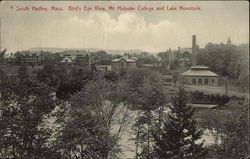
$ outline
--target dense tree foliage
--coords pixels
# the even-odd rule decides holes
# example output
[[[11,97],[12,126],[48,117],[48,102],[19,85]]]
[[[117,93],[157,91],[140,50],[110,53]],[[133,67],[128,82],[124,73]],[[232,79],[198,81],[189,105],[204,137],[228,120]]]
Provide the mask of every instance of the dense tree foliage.
[[[239,158],[247,158],[248,154],[248,139],[249,135],[248,128],[248,116],[249,104],[247,100],[242,100],[236,99],[238,100],[232,100],[227,104],[223,110],[219,110],[208,112],[201,113],[202,119],[200,123],[201,127],[208,129],[213,135],[216,144],[209,147],[210,151],[208,157],[211,158],[226,158],[230,159]]]
[[[52,63],[51,63],[44,65],[44,66],[42,70],[38,70],[36,73],[37,79],[41,82],[45,83],[52,88],[56,89],[57,88],[59,83],[59,79],[57,77],[57,71],[54,64]]]
[[[201,139],[202,131],[197,129],[196,121],[193,118],[193,114],[194,110],[189,106],[187,104],[188,98],[183,88],[180,88],[178,93],[173,97],[172,102],[173,104],[168,108],[170,109],[165,118],[159,127],[155,127],[153,134],[153,137],[155,142],[154,149],[154,153],[155,157],[160,158],[195,158],[199,156],[204,153],[203,143],[196,143],[198,139]]]
[[[112,81],[113,82],[118,80],[119,78],[116,72],[112,71],[107,71],[109,72],[105,72],[104,77],[107,81]]]
[[[22,159],[24,158],[37,159],[38,156],[43,156],[40,158],[48,158],[53,154],[50,150],[48,144],[48,139],[50,135],[50,130],[43,127],[43,117],[54,109],[54,105],[53,94],[51,88],[46,84],[35,81],[31,78],[27,78],[27,76],[20,76],[21,74],[18,75],[19,80],[9,80],[5,82],[0,84],[0,127],[0,158],[18,158]],[[21,67],[18,73],[25,72],[25,67]]]
[[[59,146],[59,150],[63,152],[62,155],[65,156],[77,158],[106,158],[114,156],[119,150],[118,142],[121,134],[124,130],[124,126],[128,117],[128,108],[125,102],[126,100],[126,92],[125,83],[111,83],[104,80],[98,80],[96,81],[92,81],[88,83],[83,90],[71,97],[71,99],[68,117],[62,130],[58,138],[57,145],[61,145]]]
[[[208,43],[205,47],[204,49],[199,49],[198,60],[198,64],[203,64],[210,67],[211,70],[217,72],[221,75],[223,76],[227,76],[231,78],[238,78],[241,71],[241,64],[243,53],[239,46],[232,45],[218,44]]]
[[[240,56],[240,72],[239,77],[242,89],[246,91],[249,91],[249,44],[241,44],[243,45],[239,45],[240,52],[243,54]]]
[[[3,70],[1,68],[0,70],[0,83],[4,81],[5,81],[5,80],[7,77]]]
[[[62,57],[56,56],[52,61],[48,59],[41,70],[32,72],[24,66],[20,67],[16,74],[8,78],[0,68],[0,158],[41,159],[53,158],[64,159],[103,158],[117,158],[122,149],[119,143],[122,135],[128,126],[133,129],[136,158],[164,158],[168,157],[187,158],[200,157],[204,147],[196,142],[200,137],[201,133],[196,126],[196,122],[193,119],[193,111],[187,104],[187,95],[182,89],[171,101],[170,96],[164,88],[161,74],[156,71],[140,68],[131,70],[122,77],[111,71],[103,73],[94,72],[77,65],[60,65],[56,62]],[[247,153],[246,133],[247,109],[234,109],[230,115],[218,116],[214,114],[204,115],[200,127],[219,130],[215,133],[221,141],[221,144],[210,148],[217,158],[235,158],[240,152],[243,159]],[[207,63],[215,71],[233,78],[240,78],[241,83],[247,84],[249,71],[245,68],[250,64],[245,60],[248,55],[246,46],[222,45],[209,44],[198,54],[205,54],[200,60]],[[228,97],[213,95],[208,96],[201,93],[193,92],[194,101],[219,101],[224,103],[228,101]],[[110,64],[113,57],[105,52],[101,51],[92,54],[98,64]],[[143,51],[143,53],[135,55],[142,64],[153,64],[157,61],[155,56]],[[178,61],[174,61],[173,66],[174,74],[173,79],[177,81],[180,75]],[[239,107],[245,104],[239,103],[229,103],[229,106]],[[134,122],[129,117],[136,115]],[[243,51],[245,56],[236,57],[235,54],[240,56]],[[223,60],[224,56],[228,56],[227,61]]]
[[[166,66],[170,65],[169,57],[168,54],[169,56],[169,51],[164,51],[166,52],[160,52],[156,55],[160,58],[162,65],[162,66]]]
[[[113,57],[112,55],[107,53],[108,52],[102,51],[98,51],[96,52],[92,52],[91,55],[95,60],[96,62],[96,64],[103,65],[111,65],[111,64]]]
[[[87,82],[87,81],[92,79],[92,72],[89,70],[76,66],[70,66],[70,67],[62,65],[57,66],[57,65],[49,63],[44,65],[43,69],[36,71],[35,72],[38,81],[45,83],[51,87],[52,88],[53,88],[56,93],[56,96],[61,99],[69,99],[71,95],[82,89]]]
[[[137,61],[139,65],[148,64],[156,64],[157,60],[155,56],[154,55],[147,52],[142,52],[140,53],[132,54],[132,56],[137,58],[139,60]]]

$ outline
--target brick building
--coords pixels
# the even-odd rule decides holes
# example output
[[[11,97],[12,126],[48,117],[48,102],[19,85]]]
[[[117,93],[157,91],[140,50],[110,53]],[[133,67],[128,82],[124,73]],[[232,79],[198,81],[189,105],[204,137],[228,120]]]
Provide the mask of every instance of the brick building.
[[[13,56],[11,53],[11,57],[10,55],[8,62],[11,63],[19,64],[32,65],[37,65],[41,64],[44,58],[43,54],[39,54],[39,55],[35,53],[30,53],[29,51],[23,52],[18,52],[20,51],[16,52]]]

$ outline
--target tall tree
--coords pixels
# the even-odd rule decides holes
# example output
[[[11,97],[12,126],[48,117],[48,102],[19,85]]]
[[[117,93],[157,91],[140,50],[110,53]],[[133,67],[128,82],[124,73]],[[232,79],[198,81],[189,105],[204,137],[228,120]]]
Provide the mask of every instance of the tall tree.
[[[124,101],[126,101],[126,93],[123,91],[126,91],[126,83],[116,83],[108,82],[104,80],[98,80],[96,81],[90,81],[83,90],[75,94],[71,99],[69,111],[68,120],[63,128],[61,136],[58,137],[58,144],[62,146],[60,149],[68,158],[72,157],[81,159],[84,158],[107,158],[111,156],[114,157],[119,150],[118,142],[121,134],[124,129],[124,123],[126,123],[128,116],[128,109]]]
[[[167,101],[166,99],[166,95],[162,88],[162,80],[161,75],[157,72],[142,69],[138,69],[130,72],[129,79],[130,86],[133,91],[132,96],[129,102],[131,102],[133,106],[132,108],[138,112],[138,116],[136,120],[134,125],[135,137],[134,139],[136,144],[136,158],[152,158],[151,153],[152,155],[152,138],[151,133],[152,125],[154,118],[154,113],[159,109],[165,105]],[[136,74],[132,72],[137,72]],[[159,116],[160,118],[160,113]]]
[[[201,138],[202,131],[197,129],[196,122],[192,117],[194,112],[192,108],[187,105],[187,97],[186,93],[183,88],[180,88],[178,93],[173,97],[172,102],[173,103],[169,108],[169,112],[167,113],[167,117],[163,121],[160,127],[156,127],[153,133],[153,137],[155,142],[154,149],[154,153],[157,158],[193,158],[197,157],[202,154],[203,150],[202,143],[197,144],[196,141]]]

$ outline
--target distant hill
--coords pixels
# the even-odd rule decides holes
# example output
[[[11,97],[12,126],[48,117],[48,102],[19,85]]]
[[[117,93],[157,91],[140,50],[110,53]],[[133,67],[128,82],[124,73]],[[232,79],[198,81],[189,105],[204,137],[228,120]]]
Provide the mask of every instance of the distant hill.
[[[29,48],[31,49],[22,50],[25,51],[36,52],[40,52],[42,50],[44,52],[49,52],[53,53],[62,52],[66,49],[60,48]]]
[[[139,53],[144,51],[140,50],[117,50],[107,49],[91,48],[85,48],[87,49],[83,48],[30,48],[32,49],[27,49],[22,51],[39,52],[42,50],[44,52],[58,53],[67,54],[76,54],[76,50],[77,51],[80,53],[85,53],[87,51],[91,52],[104,51],[108,53],[109,54],[118,54],[123,55],[125,53]]]

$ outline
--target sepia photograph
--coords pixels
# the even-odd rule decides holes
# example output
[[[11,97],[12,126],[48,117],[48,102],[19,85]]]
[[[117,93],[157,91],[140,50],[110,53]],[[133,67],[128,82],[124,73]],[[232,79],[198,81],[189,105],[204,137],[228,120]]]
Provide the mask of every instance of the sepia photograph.
[[[246,159],[250,158],[249,73],[249,1],[13,1],[0,1],[0,159]]]

